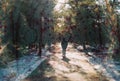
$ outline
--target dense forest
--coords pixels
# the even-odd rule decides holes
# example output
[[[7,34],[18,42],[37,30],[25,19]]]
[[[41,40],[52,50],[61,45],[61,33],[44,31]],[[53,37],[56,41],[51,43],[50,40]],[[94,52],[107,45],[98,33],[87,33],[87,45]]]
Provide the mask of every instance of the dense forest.
[[[42,53],[44,49],[48,50],[49,51],[53,51],[53,45],[56,45],[56,43],[61,43],[61,39],[64,37],[68,39],[69,39],[69,43],[73,44],[73,48],[77,49],[77,46],[82,46],[83,48],[82,52],[83,51],[86,55],[90,56],[92,55],[88,53],[90,52],[94,52],[96,56],[97,55],[102,55],[102,59],[106,56],[110,58],[107,60],[111,60],[120,62],[120,14],[120,8],[120,1],[118,0],[0,0],[0,69],[6,68],[10,61],[11,62],[17,60],[25,56],[30,55],[33,53],[37,54],[41,59],[42,57]],[[64,81],[68,81],[70,80],[66,80]],[[94,81],[98,81],[100,80],[96,80]],[[115,80],[118,81],[120,80]]]

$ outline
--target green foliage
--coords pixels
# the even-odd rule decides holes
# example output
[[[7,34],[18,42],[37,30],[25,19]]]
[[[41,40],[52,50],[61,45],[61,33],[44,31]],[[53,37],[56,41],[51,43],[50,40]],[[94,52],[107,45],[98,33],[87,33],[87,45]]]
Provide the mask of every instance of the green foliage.
[[[1,27],[0,32],[1,33],[0,37],[2,40],[2,44],[7,45],[7,46],[4,50],[2,54],[2,56],[0,56],[0,60],[3,65],[6,63],[16,59],[16,58],[18,54],[19,58],[24,55],[28,53],[28,49],[30,45],[34,44],[38,45],[39,41],[41,43],[47,42],[48,43],[52,42],[53,39],[51,38],[53,34],[52,33],[52,29],[53,25],[52,20],[52,12],[54,5],[52,0],[51,1],[45,0],[10,0],[4,0],[0,1],[0,25],[2,25],[2,29]],[[41,33],[46,36],[40,37],[40,35]],[[41,17],[45,18],[44,19],[44,22],[43,19],[40,23]],[[43,29],[47,29],[45,30],[43,32]],[[17,54],[15,53],[16,51],[18,52]],[[40,40],[41,38],[42,40],[42,41]],[[48,39],[50,40],[47,40]]]
[[[73,30],[74,38],[75,41],[81,44],[97,45],[100,44],[100,39],[103,45],[104,45],[109,42],[108,36],[109,38],[109,33],[107,29],[107,28],[104,23],[105,19],[103,17],[105,16],[104,12],[105,13],[102,8],[102,7],[95,4],[97,3],[93,0],[74,0],[76,1],[70,0],[70,2],[69,2],[71,6],[72,10],[71,8],[73,14],[76,14],[73,16],[75,21],[76,27],[77,28]],[[101,38],[100,36],[101,33]]]
[[[15,54],[12,53],[13,47],[11,45],[7,45],[1,54],[0,58],[0,62],[1,68],[3,65],[3,67],[7,65],[7,63],[9,63],[11,61],[15,60],[16,58]]]

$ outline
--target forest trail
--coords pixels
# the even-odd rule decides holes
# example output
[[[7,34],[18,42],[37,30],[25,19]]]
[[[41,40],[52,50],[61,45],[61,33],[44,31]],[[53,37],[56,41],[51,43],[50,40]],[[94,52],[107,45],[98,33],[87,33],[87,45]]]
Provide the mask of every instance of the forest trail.
[[[104,76],[102,76],[102,73],[100,73],[94,69],[94,68],[89,62],[87,57],[84,52],[80,52],[74,48],[73,48],[72,44],[69,44],[69,45],[66,52],[66,58],[63,58],[62,56],[60,43],[59,43],[55,45],[54,45],[52,50],[51,51],[53,54],[44,62],[28,77],[22,81],[109,81],[111,80],[106,80],[108,79]]]

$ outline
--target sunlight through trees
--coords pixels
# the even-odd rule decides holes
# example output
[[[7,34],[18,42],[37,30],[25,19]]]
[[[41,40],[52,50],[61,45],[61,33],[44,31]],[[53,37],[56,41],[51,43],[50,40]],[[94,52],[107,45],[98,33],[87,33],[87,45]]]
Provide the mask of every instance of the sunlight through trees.
[[[93,55],[97,56],[101,55],[101,58],[108,57],[108,60],[116,61],[120,61],[120,8],[120,0],[0,0],[0,68],[7,67],[7,64],[12,61],[17,60],[27,55],[33,54],[37,55],[41,58],[43,52],[49,51],[53,50],[53,46],[56,44],[61,42],[64,37],[66,40],[70,40],[67,43],[69,42],[73,44],[74,49],[78,49],[79,47],[83,48],[82,51],[83,52],[89,56],[92,51]]]

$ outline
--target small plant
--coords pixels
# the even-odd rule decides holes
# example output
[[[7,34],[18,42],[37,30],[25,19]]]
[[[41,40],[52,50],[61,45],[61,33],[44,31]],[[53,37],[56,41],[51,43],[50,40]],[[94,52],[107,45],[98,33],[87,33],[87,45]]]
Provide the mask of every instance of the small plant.
[[[10,62],[16,59],[16,55],[13,53],[13,49],[14,49],[12,45],[10,44],[8,44],[4,49],[1,54],[0,59],[0,67],[4,67]]]

